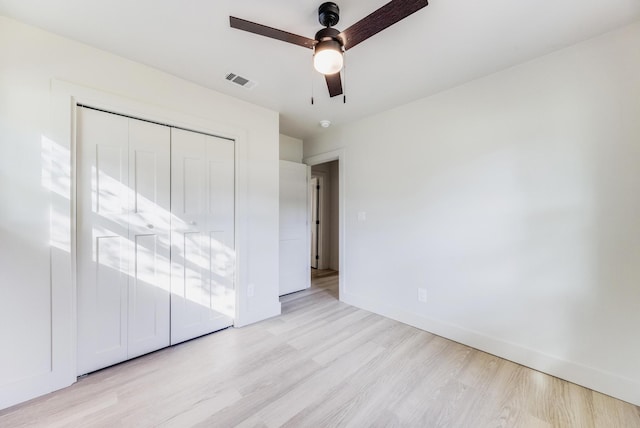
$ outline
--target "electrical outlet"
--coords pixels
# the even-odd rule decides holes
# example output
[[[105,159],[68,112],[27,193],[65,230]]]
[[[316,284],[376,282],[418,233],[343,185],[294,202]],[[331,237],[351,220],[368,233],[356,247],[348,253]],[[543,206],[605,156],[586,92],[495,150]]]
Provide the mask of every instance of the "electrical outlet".
[[[417,293],[417,297],[418,301],[422,303],[426,303],[427,301],[427,290],[424,288],[418,288]]]
[[[253,297],[255,292],[255,289],[254,284],[249,284],[247,288],[247,297]]]

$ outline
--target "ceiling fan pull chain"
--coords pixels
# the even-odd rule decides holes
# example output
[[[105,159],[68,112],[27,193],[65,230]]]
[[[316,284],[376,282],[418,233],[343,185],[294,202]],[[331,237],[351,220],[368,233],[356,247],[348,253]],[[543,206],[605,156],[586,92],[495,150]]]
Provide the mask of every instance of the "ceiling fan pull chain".
[[[315,76],[313,62],[313,55],[311,58],[311,75],[310,73],[311,81],[311,105],[314,105],[314,78]],[[315,52],[315,47],[314,50]]]
[[[347,81],[346,76],[346,52],[343,52],[343,62],[344,60],[342,72],[343,90],[343,104],[346,104]]]

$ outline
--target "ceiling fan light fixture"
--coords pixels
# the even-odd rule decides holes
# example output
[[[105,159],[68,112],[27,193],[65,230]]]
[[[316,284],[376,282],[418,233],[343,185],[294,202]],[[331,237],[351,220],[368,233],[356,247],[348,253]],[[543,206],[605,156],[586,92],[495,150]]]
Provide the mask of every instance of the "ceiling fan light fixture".
[[[338,73],[342,69],[344,61],[341,46],[339,42],[335,40],[326,40],[318,43],[315,48],[314,57],[314,68],[322,74],[327,75]]]
[[[318,9],[318,21],[324,28],[317,32],[314,39],[302,36],[232,16],[229,17],[231,27],[314,50],[313,59],[315,69],[324,75],[331,98],[343,94],[342,77],[339,73],[344,65],[344,52],[352,48],[428,5],[428,0],[392,0],[341,32],[334,28],[340,18],[340,10],[336,3],[330,2],[323,2]]]

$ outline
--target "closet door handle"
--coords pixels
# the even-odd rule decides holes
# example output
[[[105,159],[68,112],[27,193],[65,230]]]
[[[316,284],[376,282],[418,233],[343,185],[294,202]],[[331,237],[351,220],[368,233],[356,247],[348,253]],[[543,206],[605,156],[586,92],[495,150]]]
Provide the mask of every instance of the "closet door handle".
[[[189,224],[193,226],[197,225],[197,222],[195,221],[190,221]]]
[[[154,227],[154,225],[152,224],[147,224],[147,226],[149,229],[153,229]]]

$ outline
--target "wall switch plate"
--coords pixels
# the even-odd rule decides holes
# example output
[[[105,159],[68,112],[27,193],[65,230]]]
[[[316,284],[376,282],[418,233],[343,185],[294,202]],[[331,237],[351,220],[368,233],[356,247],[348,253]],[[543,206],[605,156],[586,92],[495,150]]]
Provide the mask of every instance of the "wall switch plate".
[[[362,221],[360,222],[366,221],[367,216],[366,213],[367,212],[361,211],[359,213],[358,211],[357,217],[358,221]]]
[[[247,297],[253,297],[255,292],[255,288],[253,284],[249,284],[247,288]]]
[[[427,290],[424,288],[418,288],[417,298],[419,302],[424,303],[428,302],[427,301]]]

